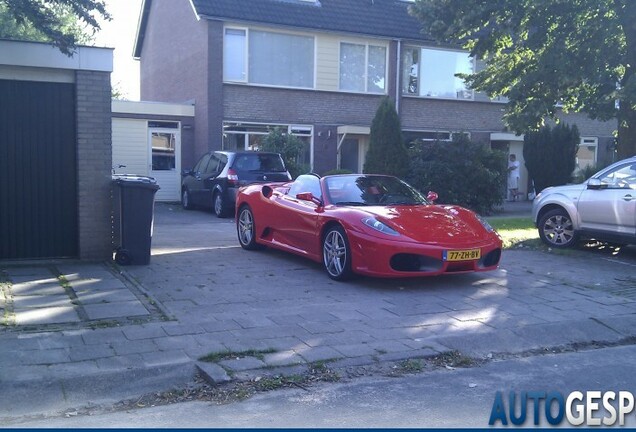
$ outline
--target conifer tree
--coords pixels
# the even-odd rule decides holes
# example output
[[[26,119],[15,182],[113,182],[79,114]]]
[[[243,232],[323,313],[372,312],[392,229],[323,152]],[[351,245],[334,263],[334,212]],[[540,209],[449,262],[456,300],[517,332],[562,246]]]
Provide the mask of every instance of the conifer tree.
[[[371,125],[369,149],[368,149],[364,166],[364,173],[393,175],[399,177],[404,177],[408,170],[408,152],[403,142],[400,121],[396,110],[392,101],[387,96],[381,101]]]

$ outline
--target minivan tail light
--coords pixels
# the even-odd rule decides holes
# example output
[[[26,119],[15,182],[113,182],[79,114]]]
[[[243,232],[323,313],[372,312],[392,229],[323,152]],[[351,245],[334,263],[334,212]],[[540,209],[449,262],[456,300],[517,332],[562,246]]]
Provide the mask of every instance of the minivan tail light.
[[[237,186],[239,182],[239,179],[237,173],[234,169],[229,169],[227,175],[227,177],[229,185],[233,186]]]

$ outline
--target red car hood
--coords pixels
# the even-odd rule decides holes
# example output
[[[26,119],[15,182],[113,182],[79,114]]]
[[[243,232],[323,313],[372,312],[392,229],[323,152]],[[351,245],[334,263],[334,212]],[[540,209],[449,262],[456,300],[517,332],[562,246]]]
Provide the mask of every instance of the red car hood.
[[[459,245],[486,240],[490,234],[483,226],[472,211],[457,206],[437,205],[414,205],[409,206],[368,207],[363,210],[371,214],[400,233],[418,242],[435,243],[446,245]]]

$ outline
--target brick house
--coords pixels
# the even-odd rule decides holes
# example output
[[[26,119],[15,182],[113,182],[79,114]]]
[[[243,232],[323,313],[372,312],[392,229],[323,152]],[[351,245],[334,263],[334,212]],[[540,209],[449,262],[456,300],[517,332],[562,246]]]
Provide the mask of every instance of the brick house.
[[[481,65],[456,47],[436,44],[421,33],[419,22],[407,13],[408,2],[399,0],[144,0],[133,55],[141,61],[141,99],[174,102],[194,100],[196,105],[194,147],[182,148],[183,166],[193,165],[199,155],[210,149],[254,149],[270,126],[280,126],[297,135],[306,143],[306,163],[319,173],[338,167],[361,172],[368,143],[370,125],[381,97],[388,96],[395,101],[406,139],[449,139],[456,132],[469,133],[473,139],[522,157],[522,138],[507,132],[502,121],[503,101],[490,100],[486,95],[468,90],[454,75],[459,72],[470,72]],[[582,115],[567,115],[566,122],[578,124],[583,143],[579,156],[580,165],[610,159],[615,124],[593,121]],[[528,182],[522,159],[522,185]]]

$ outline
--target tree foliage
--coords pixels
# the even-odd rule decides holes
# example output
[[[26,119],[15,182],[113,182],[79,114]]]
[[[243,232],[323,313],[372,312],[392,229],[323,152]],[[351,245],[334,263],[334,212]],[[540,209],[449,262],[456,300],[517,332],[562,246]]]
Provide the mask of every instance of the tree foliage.
[[[400,121],[395,106],[389,98],[385,96],[382,100],[377,110],[371,125],[369,141],[369,148],[367,152],[364,167],[364,173],[393,175],[399,177],[404,177],[408,169],[408,155],[407,150],[403,142]]]
[[[455,134],[452,141],[416,142],[409,151],[410,161],[410,169],[406,181],[425,194],[432,190],[439,194],[439,203],[457,204],[470,208],[480,213],[487,214],[491,213],[495,206],[502,203],[507,176],[506,171],[506,156],[503,152],[491,149],[481,144],[471,142],[465,134]]]
[[[309,167],[302,162],[305,149],[305,145],[301,139],[294,135],[288,133],[282,128],[277,127],[272,129],[264,138],[261,144],[261,150],[271,152],[280,153],[290,174],[294,179],[300,175],[308,172]]]
[[[439,41],[463,46],[476,58],[485,60],[485,68],[464,77],[470,87],[494,97],[503,96],[509,99],[504,119],[507,125],[520,134],[541,127],[548,118],[556,119],[560,108],[565,112],[584,112],[594,119],[604,120],[617,119],[619,136],[618,153],[621,158],[636,154],[636,0],[416,0],[410,11],[423,23],[423,30]]]
[[[572,175],[576,166],[576,155],[580,139],[579,131],[576,125],[571,126],[561,123],[552,128],[544,125],[540,130],[527,133],[524,137],[523,154],[530,178],[534,181],[535,190],[539,192],[545,188],[551,186],[564,185],[572,180]]]
[[[92,40],[94,33],[100,29],[99,16],[107,21],[111,19],[107,11],[103,0],[0,0],[0,38],[50,42],[66,55],[72,55],[77,44],[87,43]]]

